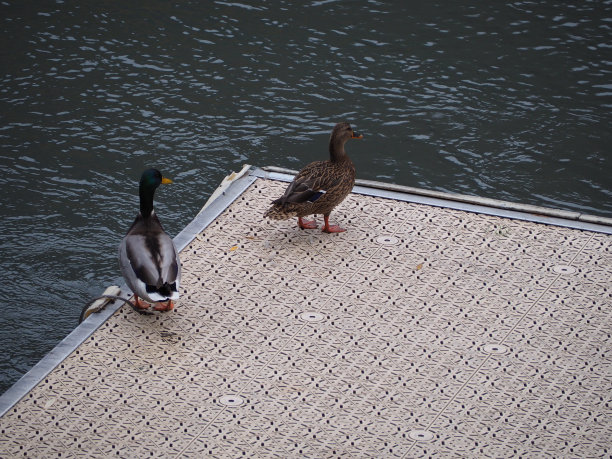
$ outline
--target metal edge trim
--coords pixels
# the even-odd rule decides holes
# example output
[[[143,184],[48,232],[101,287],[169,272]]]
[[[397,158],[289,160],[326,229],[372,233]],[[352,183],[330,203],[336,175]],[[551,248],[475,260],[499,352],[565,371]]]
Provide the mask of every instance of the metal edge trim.
[[[241,177],[235,181],[212,202],[203,210],[174,238],[174,242],[179,252],[183,250],[196,236],[199,233],[209,225],[247,189],[256,181],[258,177],[254,176],[252,172]]]
[[[366,180],[357,180],[352,192],[359,194],[398,200],[483,214],[519,220],[552,225],[607,234],[612,234],[612,219],[573,212],[505,201],[466,195],[458,195]],[[297,171],[270,166],[255,170],[251,173],[261,178],[284,181],[291,181]]]
[[[0,396],[0,418],[4,415],[86,340],[118,310],[123,306],[122,302],[115,301],[111,303],[102,311],[92,314],[71,332],[25,374]],[[258,178],[251,173],[235,180],[219,197],[209,204],[207,208],[199,213],[173,240],[179,252],[183,250],[195,237],[199,233],[211,223]],[[121,298],[129,299],[133,294],[124,283],[121,287]]]
[[[99,312],[92,314],[72,331],[38,362],[24,375],[0,396],[0,417],[4,416],[7,412],[50,373],[58,365],[90,336],[111,316],[124,304],[121,302],[116,301],[109,304],[106,308]],[[121,285],[121,297],[127,299],[131,296],[126,285]]]

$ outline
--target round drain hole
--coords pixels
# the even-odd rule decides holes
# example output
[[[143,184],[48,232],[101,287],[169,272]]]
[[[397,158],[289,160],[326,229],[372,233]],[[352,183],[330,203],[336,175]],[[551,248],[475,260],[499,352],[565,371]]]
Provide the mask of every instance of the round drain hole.
[[[378,236],[380,237],[376,238],[376,242],[382,245],[394,245],[398,243],[399,242],[398,238],[397,238],[393,236]]]
[[[575,268],[571,266],[562,265],[558,265],[553,267],[553,271],[559,274],[571,274],[576,272],[576,268]]]
[[[502,344],[488,344],[484,346],[483,345],[483,350],[485,353],[492,354],[504,354],[508,352],[508,347]]]
[[[244,400],[241,396],[237,395],[225,395],[219,398],[219,403],[225,406],[232,407],[241,406],[244,402]]]
[[[426,442],[431,441],[434,439],[434,435],[432,432],[425,430],[413,430],[409,432],[409,437],[413,440],[422,442]]]
[[[301,319],[308,322],[319,322],[323,320],[324,320],[324,316],[322,313],[316,312],[305,312],[300,315]]]

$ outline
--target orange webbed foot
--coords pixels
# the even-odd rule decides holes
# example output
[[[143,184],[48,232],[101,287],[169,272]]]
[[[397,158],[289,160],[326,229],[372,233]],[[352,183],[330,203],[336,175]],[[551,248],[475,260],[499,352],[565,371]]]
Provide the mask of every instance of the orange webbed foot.
[[[149,309],[150,305],[148,303],[144,302],[141,303],[138,296],[136,295],[134,295],[134,303],[137,309],[142,310],[144,310]]]
[[[167,303],[157,303],[157,304],[154,308],[155,311],[170,311],[174,309],[174,305],[172,301],[170,300],[169,299]]]
[[[302,229],[316,229],[318,226],[315,220],[304,220],[300,217],[298,217],[298,226]]]
[[[323,232],[328,233],[339,233],[344,232],[347,230],[337,225],[328,225],[322,229]]]
[[[347,230],[337,225],[330,225],[329,222],[329,216],[324,216],[324,221],[325,223],[323,228],[322,229],[323,232],[330,233],[337,233],[344,232]]]

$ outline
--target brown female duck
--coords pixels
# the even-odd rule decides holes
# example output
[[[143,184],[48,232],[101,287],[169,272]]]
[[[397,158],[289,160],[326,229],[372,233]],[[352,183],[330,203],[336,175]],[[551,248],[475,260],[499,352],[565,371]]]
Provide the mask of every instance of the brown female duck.
[[[337,225],[329,225],[329,216],[331,212],[351,191],[355,182],[355,170],[354,166],[344,149],[345,143],[352,138],[360,139],[364,137],[354,132],[349,123],[343,122],[336,125],[332,131],[329,144],[330,161],[317,161],[309,164],[301,170],[287,188],[283,196],[275,200],[264,216],[274,220],[282,220],[298,216],[298,226],[302,229],[312,229],[317,228],[316,220],[304,221],[303,217],[315,214],[324,214],[324,226],[322,231],[329,233],[343,232],[347,230]]]

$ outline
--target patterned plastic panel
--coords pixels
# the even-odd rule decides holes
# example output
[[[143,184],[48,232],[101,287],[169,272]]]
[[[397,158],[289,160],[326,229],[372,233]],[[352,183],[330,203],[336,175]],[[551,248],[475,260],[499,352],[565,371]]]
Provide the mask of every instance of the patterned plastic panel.
[[[610,353],[612,253],[612,236],[352,194],[330,217],[349,231],[334,235],[299,230],[295,221],[271,222],[261,217],[270,200],[282,193],[285,183],[259,179],[181,253],[184,268],[182,296],[173,312],[144,316],[124,307],[0,420],[0,457],[203,457],[509,457],[513,456],[602,457],[610,456],[612,377]]]

